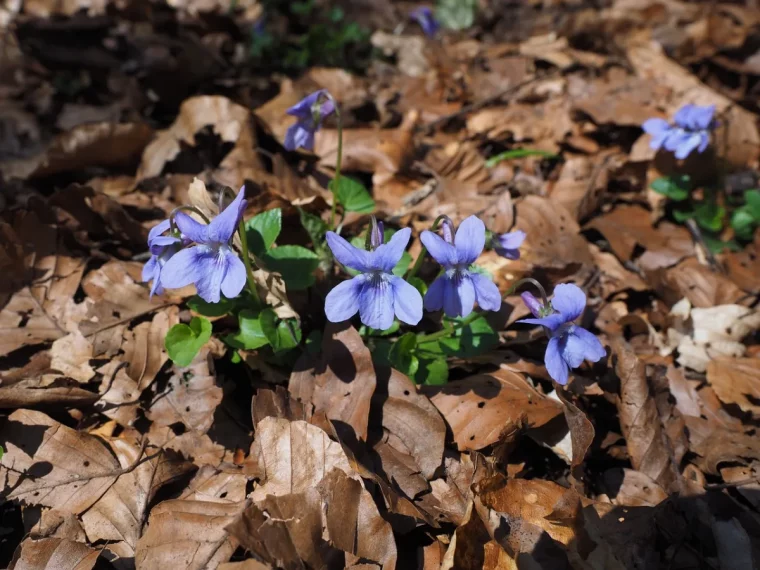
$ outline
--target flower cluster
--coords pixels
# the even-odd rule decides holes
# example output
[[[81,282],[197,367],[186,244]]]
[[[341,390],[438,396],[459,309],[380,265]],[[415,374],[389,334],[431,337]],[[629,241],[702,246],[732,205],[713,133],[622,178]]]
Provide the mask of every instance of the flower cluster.
[[[166,220],[157,225],[149,234],[149,245],[152,256],[143,269],[143,281],[153,281],[151,294],[162,292],[163,288],[179,288],[194,283],[200,297],[211,303],[219,302],[222,294],[231,299],[240,294],[246,282],[246,271],[243,263],[231,246],[231,241],[247,203],[244,197],[244,191],[242,187],[234,201],[207,225],[198,222],[183,212],[178,212],[172,217],[177,230],[172,230],[170,220]],[[169,230],[169,235],[162,235]],[[192,243],[196,245],[185,247]]]
[[[413,325],[421,321],[423,305],[427,311],[443,310],[448,317],[465,317],[472,312],[476,301],[483,310],[498,311],[501,305],[501,296],[497,287],[487,276],[476,271],[472,265],[484,248],[486,236],[485,225],[474,215],[463,221],[456,233],[450,220],[446,219],[442,222],[443,238],[431,231],[423,231],[421,240],[433,258],[441,265],[443,270],[427,291],[423,300],[417,289],[399,277],[392,274],[392,270],[400,260],[409,241],[412,230],[405,228],[395,233],[387,244],[382,244],[382,231],[372,231],[369,252],[355,247],[333,232],[327,232],[327,242],[336,259],[345,266],[360,272],[357,276],[336,286],[326,297],[325,311],[329,321],[338,322],[349,319],[359,311],[361,323],[376,329],[388,329],[393,322],[394,315],[402,322]]]
[[[606,352],[597,337],[573,322],[584,312],[586,304],[586,294],[574,284],[561,284],[556,287],[550,306],[544,305],[530,293],[523,293],[521,297],[535,318],[522,319],[520,322],[544,326],[550,338],[545,355],[545,362],[548,373],[557,382],[563,386],[567,383],[570,369],[579,367],[585,359],[595,363],[605,356]]]
[[[704,152],[710,143],[710,132],[715,126],[714,116],[715,110],[715,105],[701,106],[686,104],[677,111],[673,124],[661,118],[648,119],[642,126],[643,130],[651,136],[650,147],[655,150],[663,148],[674,153],[675,157],[679,159],[684,159],[696,149],[699,153]]]

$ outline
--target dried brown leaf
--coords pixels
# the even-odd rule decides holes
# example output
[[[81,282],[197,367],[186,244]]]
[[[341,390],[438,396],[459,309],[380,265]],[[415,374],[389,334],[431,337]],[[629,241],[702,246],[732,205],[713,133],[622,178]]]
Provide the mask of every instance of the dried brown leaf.
[[[736,303],[745,297],[745,293],[734,284],[730,279],[702,264],[695,258],[690,258],[683,261],[676,266],[662,272],[659,279],[654,279],[655,288],[659,290],[661,296],[666,303],[672,304],[684,297],[688,299],[693,306],[703,308]]]
[[[87,383],[96,375],[89,362],[93,357],[93,346],[78,330],[53,342],[51,349],[51,362],[50,367],[54,370],[81,383]]]
[[[603,488],[614,504],[622,506],[648,506],[653,507],[667,499],[668,493],[656,482],[650,477],[639,471],[621,468],[622,469],[611,469],[605,472],[603,478]]]
[[[56,508],[63,512],[79,514],[91,507],[114,483],[121,465],[98,438],[73,430],[51,419],[43,413],[30,410],[17,410],[8,417],[3,428],[7,450],[0,461],[2,476],[9,488],[8,498],[22,501],[26,503]]]
[[[214,175],[215,180],[236,190],[241,187],[246,179],[254,180],[261,167],[260,161],[255,150],[257,143],[252,121],[252,115],[248,109],[222,96],[197,96],[185,100],[174,123],[167,129],[158,133],[155,139],[145,149],[136,177],[137,182],[161,174],[166,163],[174,159],[180,152],[183,144],[194,146],[196,133],[210,125],[223,142],[234,143],[234,147],[223,159]]]
[[[521,374],[506,370],[501,370],[494,373],[477,375],[439,387],[425,387],[422,392],[430,395],[431,400],[443,415],[450,427],[459,450],[477,450],[500,441],[512,441],[523,427],[540,427],[563,412],[560,405],[542,395],[530,386]]]
[[[536,196],[529,196],[517,203],[516,229],[524,230],[529,237],[521,248],[521,259],[514,265],[527,270],[538,268],[561,271],[570,266],[591,266],[593,262],[587,241],[580,233],[580,228],[571,214],[560,205],[554,203],[549,199]]]
[[[146,411],[147,418],[160,425],[170,426],[179,422],[185,425],[188,430],[201,434],[207,433],[213,422],[215,410],[222,400],[223,390],[217,384],[210,347],[203,347],[198,353],[188,367],[182,368],[174,365],[172,376],[169,380],[165,390],[157,395]]]
[[[123,358],[128,364],[127,373],[131,379],[135,381],[140,391],[144,390],[152,383],[156,376],[168,359],[163,340],[170,328],[179,322],[178,317],[178,308],[170,307],[164,310],[158,311],[150,322],[141,323],[131,330],[124,333]]]
[[[751,413],[756,416],[760,415],[760,359],[754,358],[737,358],[719,357],[711,360],[707,365],[707,379],[717,395],[725,404],[737,404],[740,409]]]
[[[639,471],[650,477],[668,491],[679,478],[678,468],[675,462],[675,452],[661,423],[656,404],[647,379],[645,366],[638,358],[628,343],[623,338],[615,338],[612,343],[613,354],[616,356],[615,371],[620,380],[620,394],[618,405],[621,426],[626,442],[632,465]]]
[[[684,228],[665,222],[653,228],[650,213],[638,206],[620,205],[608,214],[596,217],[585,226],[589,228],[593,228],[602,233],[609,243],[612,250],[622,262],[632,261],[637,244],[646,250],[636,261],[645,270],[653,270],[673,266],[684,258],[694,254],[694,246],[688,231]]]
[[[91,570],[98,561],[101,551],[90,547],[80,542],[57,538],[47,538],[36,540],[29,538],[22,542],[10,567],[13,570],[58,570],[62,569],[73,570]]]
[[[138,540],[135,553],[135,565],[138,570],[167,567],[179,567],[191,570],[204,570],[217,567],[220,563],[228,561],[238,544],[237,540],[229,535],[226,528],[245,507],[245,503],[228,503],[178,500],[170,500],[160,503],[151,510],[145,532]]]
[[[356,330],[351,327],[341,329],[339,325],[328,325],[323,338],[322,353],[316,363],[310,362],[306,355],[297,363],[290,379],[289,388],[291,395],[299,401],[313,404],[313,417],[309,420],[314,422],[320,412],[330,420],[344,422],[353,428],[357,438],[367,441],[369,414],[371,397],[375,390],[377,379],[369,350]]]

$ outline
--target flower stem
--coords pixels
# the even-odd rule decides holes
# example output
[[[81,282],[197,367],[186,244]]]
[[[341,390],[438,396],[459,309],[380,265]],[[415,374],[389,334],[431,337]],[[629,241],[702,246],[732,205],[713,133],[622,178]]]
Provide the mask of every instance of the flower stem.
[[[261,307],[262,304],[258,293],[251,263],[247,240],[247,234],[246,236],[244,221],[241,219],[238,226],[238,232],[240,236],[242,255],[245,267],[249,289],[257,307]]]
[[[334,107],[337,120],[338,142],[335,172],[335,176],[331,184],[333,193],[330,220],[329,226],[331,230],[335,230],[335,220],[337,204],[337,192],[339,187],[341,172],[343,148],[343,132],[342,117],[339,106],[333,98]],[[332,99],[333,96],[327,95]]]
[[[408,271],[405,277],[407,281],[415,276],[420,268],[424,260],[427,250],[423,245],[422,248],[414,264]],[[436,231],[442,221],[446,220],[450,220],[447,215],[438,216],[431,227],[431,231]]]
[[[518,281],[512,285],[512,287],[505,292],[502,297],[504,298],[510,295],[516,291],[520,286],[524,284],[529,283],[535,286],[538,290],[542,298],[543,304],[545,307],[550,305],[549,304],[548,298],[544,288],[536,279],[530,278],[523,278]]]
[[[474,311],[461,321],[457,321],[449,328],[445,328],[437,332],[426,335],[417,335],[417,344],[432,342],[441,338],[446,338],[459,329],[468,326],[478,318],[482,316],[481,313],[475,312]]]

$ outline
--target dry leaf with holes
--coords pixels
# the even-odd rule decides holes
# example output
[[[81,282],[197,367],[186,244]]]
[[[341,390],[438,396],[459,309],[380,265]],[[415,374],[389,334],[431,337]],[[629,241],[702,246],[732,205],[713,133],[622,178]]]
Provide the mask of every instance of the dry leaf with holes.
[[[521,374],[505,370],[500,370],[491,374],[483,374],[452,382],[442,387],[423,387],[423,391],[443,415],[450,427],[459,450],[478,450],[497,442],[512,441],[523,428],[538,427],[562,414],[562,407],[556,402],[547,398],[530,386]]]

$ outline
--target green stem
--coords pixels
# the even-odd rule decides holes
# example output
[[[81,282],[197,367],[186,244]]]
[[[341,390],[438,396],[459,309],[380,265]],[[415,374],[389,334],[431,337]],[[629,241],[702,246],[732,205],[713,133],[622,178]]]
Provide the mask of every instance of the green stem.
[[[335,176],[332,182],[332,194],[333,192],[330,220],[330,224],[329,225],[331,230],[335,230],[335,220],[337,204],[337,191],[339,187],[341,173],[343,142],[343,133],[342,116],[337,102],[333,99],[334,107],[337,120],[338,139],[337,154],[335,172]]]
[[[434,341],[439,339],[448,337],[458,329],[468,326],[478,318],[482,316],[481,313],[475,312],[473,311],[470,315],[461,321],[456,322],[449,328],[445,328],[442,330],[426,335],[417,335],[417,345]]]
[[[405,278],[407,281],[416,275],[422,264],[424,260],[427,250],[423,245],[422,248],[413,266],[409,269]],[[431,231],[436,231],[443,220],[449,217],[445,215],[440,215],[442,216],[438,216],[431,227]]]
[[[257,306],[261,308],[262,304],[257,289],[252,267],[250,257],[247,241],[247,237],[245,229],[244,221],[241,219],[238,226],[238,230],[240,237],[243,260],[246,270],[248,285],[252,296]]]

